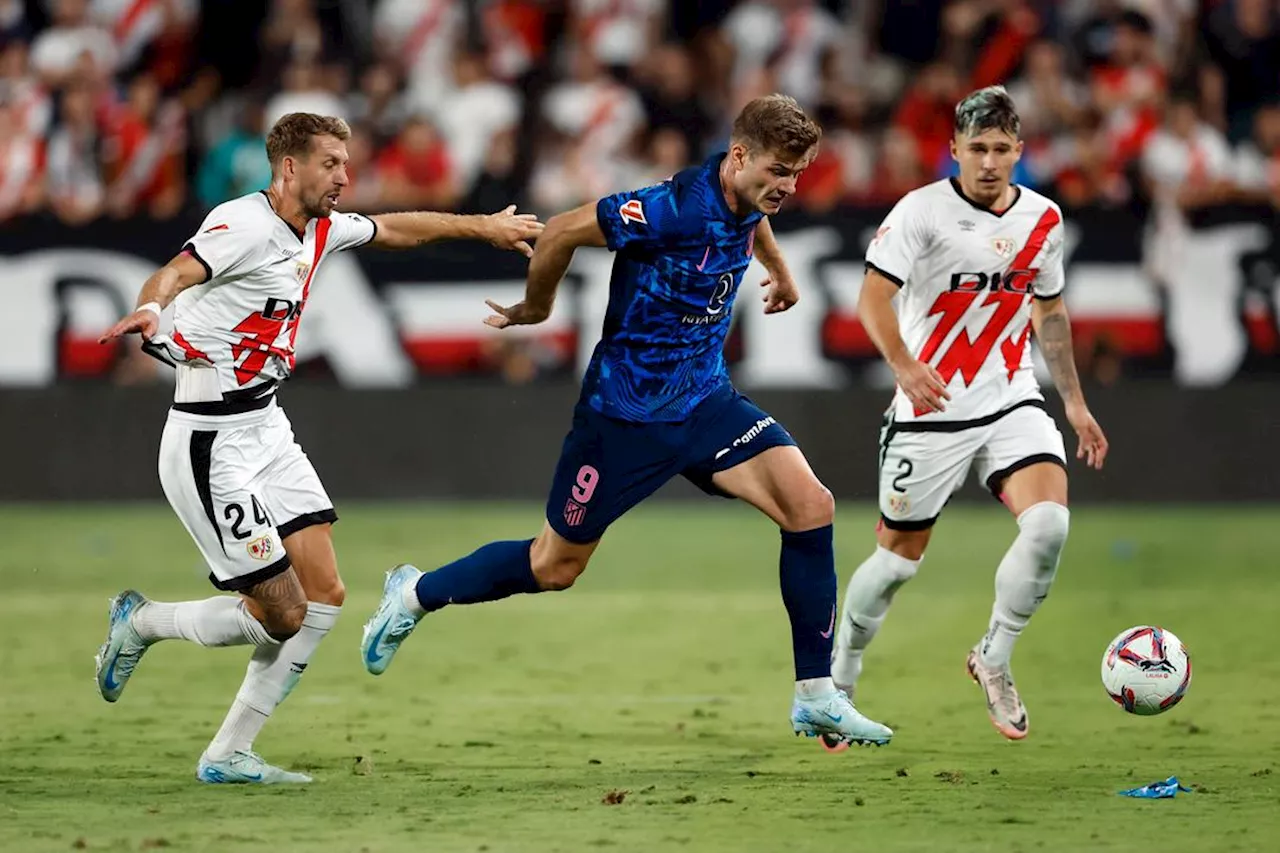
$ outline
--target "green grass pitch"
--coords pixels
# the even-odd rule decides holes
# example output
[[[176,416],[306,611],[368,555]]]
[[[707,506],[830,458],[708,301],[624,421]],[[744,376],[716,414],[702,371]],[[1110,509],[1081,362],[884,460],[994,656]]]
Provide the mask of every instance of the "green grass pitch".
[[[1030,712],[1031,734],[1023,743],[1007,743],[989,725],[980,692],[963,674],[964,654],[986,627],[994,568],[1016,529],[999,506],[954,507],[945,514],[919,576],[904,589],[868,658],[858,706],[898,732],[891,746],[829,755],[789,731],[791,645],[777,586],[777,531],[745,506],[705,502],[642,507],[613,528],[580,585],[568,592],[448,610],[426,619],[383,677],[368,677],[357,658],[360,627],[376,602],[384,571],[401,560],[430,568],[492,539],[530,536],[539,527],[539,506],[347,505],[334,532],[349,596],[341,621],[257,744],[268,760],[315,775],[316,785],[289,789],[204,788],[192,778],[196,761],[238,687],[248,655],[245,649],[204,649],[173,641],[150,651],[118,705],[104,704],[92,684],[92,656],[104,633],[107,598],[126,585],[167,600],[210,596],[195,549],[167,507],[0,507],[0,851],[129,850],[284,851],[734,851],[1274,851],[1280,834],[1280,659],[1275,646],[1280,531],[1274,508],[1077,508],[1058,583],[1016,650],[1013,669]],[[1186,641],[1196,666],[1187,699],[1162,717],[1128,717],[1106,697],[1098,679],[1102,648],[1119,630],[1140,623],[1160,623]],[[873,509],[843,506],[836,528],[841,586],[872,544]],[[1116,791],[1175,774],[1197,789],[1172,801],[1118,798]]]

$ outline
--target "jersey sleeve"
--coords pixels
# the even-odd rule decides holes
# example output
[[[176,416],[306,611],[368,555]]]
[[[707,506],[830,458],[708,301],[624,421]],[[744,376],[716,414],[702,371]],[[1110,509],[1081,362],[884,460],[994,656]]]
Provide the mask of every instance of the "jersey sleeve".
[[[1032,284],[1033,295],[1038,299],[1053,299],[1061,295],[1065,284],[1064,259],[1064,246],[1065,236],[1064,225],[1059,210],[1059,221],[1050,231],[1046,239],[1039,270]]]
[[[372,241],[377,233],[377,223],[368,217],[358,213],[345,213],[335,212],[330,215],[330,226],[328,238],[330,252],[336,252],[365,245]]]
[[[265,253],[268,242],[268,233],[259,223],[235,216],[219,207],[211,211],[196,233],[183,245],[182,250],[196,259],[205,269],[208,280],[232,277],[249,271]]]
[[[660,245],[664,239],[675,234],[678,221],[672,186],[667,182],[636,190],[624,192],[604,197],[597,202],[596,213],[598,223],[605,237],[608,249],[615,252],[630,247],[646,248]]]
[[[887,215],[868,246],[865,258],[866,266],[892,281],[900,287],[906,283],[910,272],[916,261],[929,244],[929,225],[918,194],[910,193],[902,198]]]

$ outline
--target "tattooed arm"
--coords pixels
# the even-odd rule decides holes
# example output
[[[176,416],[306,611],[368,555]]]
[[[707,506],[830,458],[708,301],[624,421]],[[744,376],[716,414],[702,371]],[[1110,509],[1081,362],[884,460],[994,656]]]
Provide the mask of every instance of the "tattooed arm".
[[[1067,418],[1080,439],[1076,457],[1083,458],[1090,467],[1101,469],[1108,450],[1108,441],[1086,405],[1075,364],[1069,316],[1061,296],[1033,299],[1032,320],[1036,339],[1064,405]]]

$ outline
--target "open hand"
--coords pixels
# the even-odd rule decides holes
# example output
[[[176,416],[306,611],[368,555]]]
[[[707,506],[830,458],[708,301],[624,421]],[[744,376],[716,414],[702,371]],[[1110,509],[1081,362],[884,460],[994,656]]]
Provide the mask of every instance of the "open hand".
[[[495,328],[500,329],[515,325],[534,325],[542,322],[549,317],[551,311],[531,307],[526,302],[522,301],[509,307],[504,307],[491,300],[486,300],[486,305],[496,313],[484,319],[485,324]]]
[[[497,248],[519,251],[527,257],[532,257],[533,250],[528,241],[534,239],[541,234],[545,226],[534,214],[516,214],[516,205],[512,204],[500,212],[487,215],[485,219],[485,238]]]
[[[930,412],[940,412],[945,410],[944,400],[948,400],[952,397],[946,389],[946,383],[934,367],[917,359],[912,359],[905,366],[895,371],[897,383],[917,411]]]
[[[145,308],[136,310],[121,320],[99,337],[98,344],[105,344],[124,335],[137,333],[141,335],[144,340],[149,340],[158,332],[160,318],[153,310]]]

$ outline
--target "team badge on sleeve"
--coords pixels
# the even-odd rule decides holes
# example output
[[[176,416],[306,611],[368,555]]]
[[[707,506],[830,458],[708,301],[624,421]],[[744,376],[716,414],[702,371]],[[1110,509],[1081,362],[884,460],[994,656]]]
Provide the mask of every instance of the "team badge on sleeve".
[[[266,535],[255,539],[247,543],[246,547],[250,556],[258,560],[265,561],[271,557],[274,549],[272,540],[270,536]]]
[[[631,199],[620,206],[619,211],[621,219],[625,222],[633,222],[648,225],[647,220],[645,216],[642,204],[639,199]]]

